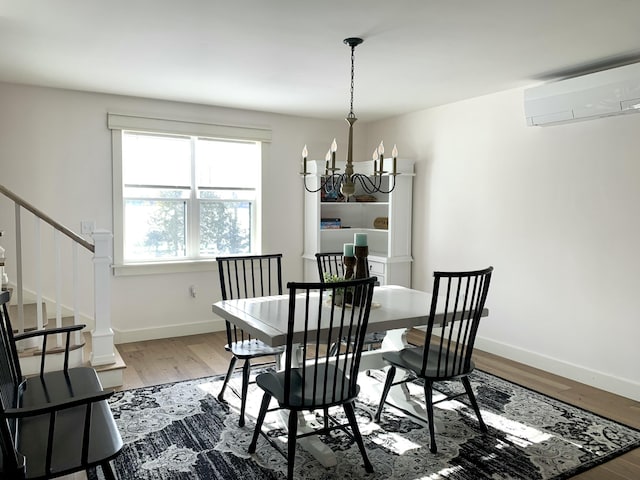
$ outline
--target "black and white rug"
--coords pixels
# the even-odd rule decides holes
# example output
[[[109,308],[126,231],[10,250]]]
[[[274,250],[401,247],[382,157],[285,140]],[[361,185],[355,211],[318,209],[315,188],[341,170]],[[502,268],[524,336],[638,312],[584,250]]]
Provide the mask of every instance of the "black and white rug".
[[[325,468],[299,446],[296,458],[296,478],[301,480],[346,479],[466,479],[517,479],[536,480],[565,479],[640,446],[640,431],[587,412],[477,370],[470,378],[489,432],[483,435],[465,398],[436,405],[438,454],[430,454],[428,428],[391,407],[385,408],[380,425],[371,421],[380,397],[363,388],[356,406],[359,424],[375,473],[366,475],[356,444],[346,435],[338,432],[322,439],[337,455],[336,467]],[[111,406],[125,442],[123,453],[113,462],[119,480],[235,479],[256,480],[286,478],[286,462],[282,455],[261,436],[256,455],[248,455],[247,451],[262,393],[257,387],[250,391],[247,425],[243,428],[238,427],[239,400],[227,389],[225,404],[216,400],[223,377],[214,377],[119,392],[112,397]],[[279,415],[267,414],[265,425],[272,440],[284,443],[286,435]],[[463,390],[459,381],[439,385],[439,390],[446,392]],[[410,384],[412,395],[422,402],[422,386]],[[102,479],[100,469],[89,475],[89,480]],[[309,416],[308,421],[321,423],[321,417]],[[232,379],[239,386],[239,377]]]

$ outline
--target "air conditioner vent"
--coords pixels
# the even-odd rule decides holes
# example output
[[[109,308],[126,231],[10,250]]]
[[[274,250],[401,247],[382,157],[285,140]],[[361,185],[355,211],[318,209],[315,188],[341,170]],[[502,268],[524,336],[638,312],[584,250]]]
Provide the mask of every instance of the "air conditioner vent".
[[[625,66],[537,86],[524,91],[524,105],[526,118],[528,126],[540,126],[560,124],[575,121],[640,112],[640,63]]]

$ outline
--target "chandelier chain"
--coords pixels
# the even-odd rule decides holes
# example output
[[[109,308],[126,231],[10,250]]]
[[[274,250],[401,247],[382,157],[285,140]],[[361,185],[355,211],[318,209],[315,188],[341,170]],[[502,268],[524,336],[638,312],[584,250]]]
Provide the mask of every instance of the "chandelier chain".
[[[353,44],[351,47],[351,72],[350,95],[350,108],[349,117],[354,117],[355,115],[353,111],[354,95],[354,71],[355,47]]]

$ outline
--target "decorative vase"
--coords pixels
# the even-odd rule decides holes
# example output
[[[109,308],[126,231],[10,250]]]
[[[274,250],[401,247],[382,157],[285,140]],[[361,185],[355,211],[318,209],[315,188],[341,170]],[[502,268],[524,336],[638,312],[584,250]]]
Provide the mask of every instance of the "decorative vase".
[[[334,304],[337,306],[342,306],[343,304],[344,298],[342,293],[336,293],[335,295],[335,299]]]

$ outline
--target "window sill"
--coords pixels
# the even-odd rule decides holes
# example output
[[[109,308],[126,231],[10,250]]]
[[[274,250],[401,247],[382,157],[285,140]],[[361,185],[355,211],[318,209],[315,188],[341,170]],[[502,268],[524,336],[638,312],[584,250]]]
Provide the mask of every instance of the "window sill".
[[[214,259],[200,259],[198,260],[189,260],[165,262],[134,263],[113,265],[113,270],[114,276],[158,275],[178,273],[189,273],[207,271],[213,271],[216,267],[216,263]]]

